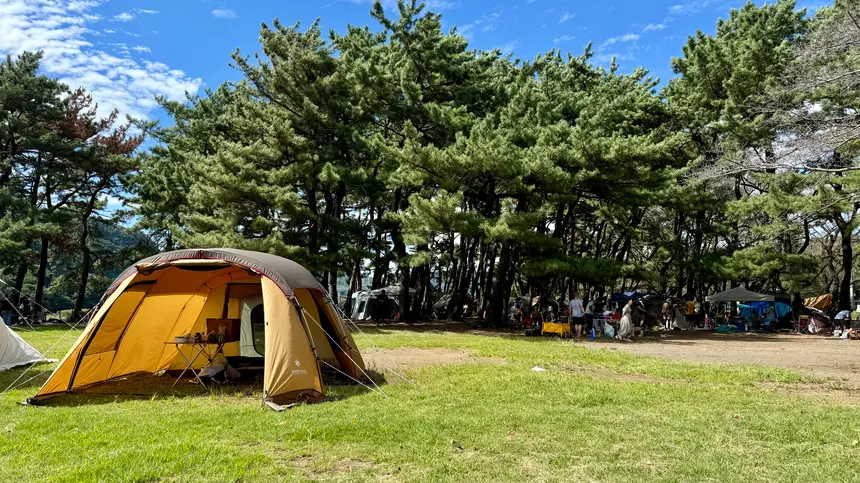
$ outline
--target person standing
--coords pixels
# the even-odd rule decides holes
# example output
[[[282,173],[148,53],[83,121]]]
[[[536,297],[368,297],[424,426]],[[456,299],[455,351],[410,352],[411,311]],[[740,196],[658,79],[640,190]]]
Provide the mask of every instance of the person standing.
[[[664,330],[672,330],[673,314],[674,311],[670,299],[666,299],[662,307],[663,326]]]
[[[584,311],[583,302],[578,293],[575,293],[569,303],[571,319],[571,322],[574,327],[575,338],[581,338],[583,334],[584,316]]]
[[[593,300],[589,300],[585,308],[584,313],[585,328],[587,333],[590,333],[594,335],[594,337],[600,337],[596,332],[594,325],[594,318],[595,304]]]
[[[633,334],[633,326],[634,326],[632,317],[633,307],[633,300],[631,299],[624,307],[616,336],[619,340],[626,341],[630,341],[630,338]]]
[[[384,320],[389,318],[390,313],[389,302],[388,298],[384,291],[383,291],[376,296],[371,296],[371,301],[373,304],[371,308],[372,317],[377,326],[381,326]]]

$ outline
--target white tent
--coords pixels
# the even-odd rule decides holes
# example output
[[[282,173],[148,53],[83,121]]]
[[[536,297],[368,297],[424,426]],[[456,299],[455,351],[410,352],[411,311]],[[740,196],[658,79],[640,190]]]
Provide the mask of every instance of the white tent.
[[[37,362],[52,362],[24,341],[23,339],[10,328],[4,324],[0,322],[0,371],[9,369],[14,367]]]
[[[354,320],[368,320],[372,317],[370,300],[377,298],[384,293],[394,305],[399,308],[398,298],[400,294],[401,288],[399,285],[392,285],[383,288],[372,290],[365,290],[353,293],[352,298],[352,311],[350,318]],[[414,295],[417,291],[413,288],[409,288],[409,294]]]

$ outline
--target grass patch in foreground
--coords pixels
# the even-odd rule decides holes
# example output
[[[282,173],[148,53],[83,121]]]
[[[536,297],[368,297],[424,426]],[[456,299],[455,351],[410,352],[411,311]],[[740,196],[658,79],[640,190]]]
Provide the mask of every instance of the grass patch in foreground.
[[[852,423],[860,414],[857,408],[835,407],[819,401],[780,395],[757,386],[755,382],[804,380],[788,371],[679,363],[585,348],[549,339],[498,338],[455,334],[420,334],[378,331],[359,336],[359,347],[445,347],[477,350],[479,355],[505,357],[508,363],[429,367],[408,371],[414,382],[384,385],[389,399],[347,388],[332,388],[349,397],[333,403],[305,406],[279,414],[260,408],[259,394],[231,394],[228,390],[207,396],[119,400],[102,399],[80,406],[20,407],[14,403],[35,392],[34,386],[17,391],[0,401],[0,466],[7,481],[299,481],[311,478],[336,481],[526,481],[854,481],[860,469],[860,428]],[[682,385],[592,377],[559,369],[583,364],[688,381]],[[22,334],[37,347],[51,335]],[[551,368],[544,373],[529,370],[538,363]],[[3,382],[21,371],[0,373]],[[724,384],[728,380],[740,380],[743,384]]]

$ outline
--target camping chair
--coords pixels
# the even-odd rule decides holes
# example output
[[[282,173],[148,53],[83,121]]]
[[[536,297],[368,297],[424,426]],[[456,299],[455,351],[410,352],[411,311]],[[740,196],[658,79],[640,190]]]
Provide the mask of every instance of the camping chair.
[[[809,320],[809,315],[800,315],[797,320],[793,320],[794,330],[794,334],[804,334],[808,332]]]

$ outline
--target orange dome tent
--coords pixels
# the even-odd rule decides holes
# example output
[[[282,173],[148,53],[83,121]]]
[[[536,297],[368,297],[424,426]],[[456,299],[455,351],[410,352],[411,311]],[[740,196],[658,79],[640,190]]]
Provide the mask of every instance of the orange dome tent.
[[[185,368],[185,364],[175,346],[165,343],[185,334],[205,333],[207,318],[241,319],[241,340],[224,344],[225,356],[256,356],[264,359],[263,400],[274,408],[298,402],[311,402],[325,398],[320,365],[327,365],[357,380],[365,375],[363,360],[346,326],[317,280],[298,263],[270,254],[241,250],[220,248],[183,250],[159,254],[142,260],[125,270],[105,293],[83,333],[40,390],[30,401],[35,402],[54,395],[71,392],[127,375]],[[262,312],[253,324],[248,315],[255,307],[262,303]]]

